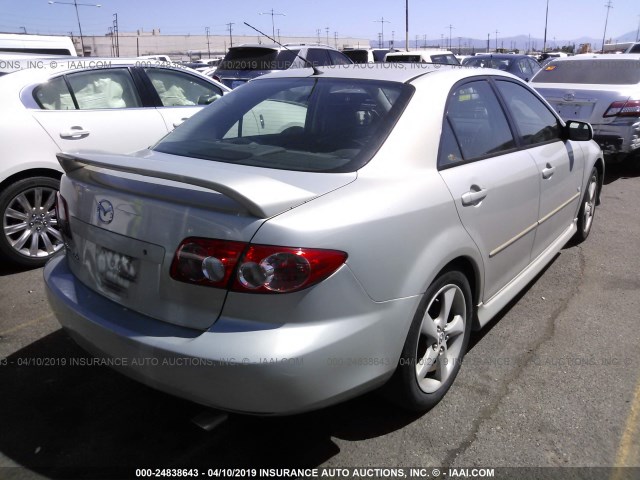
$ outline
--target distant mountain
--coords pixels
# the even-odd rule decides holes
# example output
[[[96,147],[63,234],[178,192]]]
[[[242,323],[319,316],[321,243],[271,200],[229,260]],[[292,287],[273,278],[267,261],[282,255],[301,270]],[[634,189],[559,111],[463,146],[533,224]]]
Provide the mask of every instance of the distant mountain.
[[[498,37],[498,48],[503,48],[509,50],[517,49],[521,51],[525,51],[529,49],[540,51],[543,47],[543,39],[526,35],[519,35],[511,37]],[[575,44],[576,48],[583,44],[590,43],[593,49],[601,48],[602,38],[596,38],[584,36],[576,39],[571,40],[547,38],[547,48],[561,48],[561,47]],[[464,50],[472,49],[477,51],[481,50],[484,51],[487,47],[487,39],[473,39],[462,37],[451,37],[451,49],[456,53],[459,47]],[[636,41],[637,31],[632,31],[620,36],[614,37],[607,35],[605,43],[619,43],[632,42]],[[439,40],[427,39],[427,47],[449,47],[449,38],[444,38]],[[405,49],[405,43],[404,39],[396,39],[394,43],[394,47],[400,49]],[[489,48],[492,50],[496,48],[495,38],[493,35],[489,40]],[[409,44],[410,49],[416,48],[416,41],[410,39]],[[378,48],[378,40],[370,40],[371,47]],[[417,43],[418,48],[424,47],[422,38],[418,38]],[[389,40],[385,39],[384,46],[389,48]]]

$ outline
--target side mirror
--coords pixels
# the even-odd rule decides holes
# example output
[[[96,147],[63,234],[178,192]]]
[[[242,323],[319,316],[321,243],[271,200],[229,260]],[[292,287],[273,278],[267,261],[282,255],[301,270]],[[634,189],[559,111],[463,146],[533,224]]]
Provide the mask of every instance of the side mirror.
[[[216,100],[221,97],[221,95],[215,94],[203,94],[205,95],[201,95],[198,99],[198,105],[208,105],[212,103]]]
[[[574,120],[570,120],[566,122],[565,129],[565,135],[564,135],[567,140],[578,141],[588,141],[593,139],[593,130],[592,126],[588,123]]]

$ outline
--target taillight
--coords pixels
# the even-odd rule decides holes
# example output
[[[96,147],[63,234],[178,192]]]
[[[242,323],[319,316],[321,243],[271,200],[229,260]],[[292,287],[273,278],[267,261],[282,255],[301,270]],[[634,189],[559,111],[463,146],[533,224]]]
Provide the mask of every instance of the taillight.
[[[617,101],[612,103],[608,108],[602,117],[609,117],[616,116],[620,117],[627,116],[640,116],[640,100],[629,100],[625,101]]]
[[[171,277],[177,280],[195,284],[220,288],[227,288],[239,292],[266,293],[287,293],[296,291],[312,286],[329,277],[346,261],[347,256],[345,252],[331,250],[285,247],[266,245],[252,245],[242,242],[232,242],[212,239],[188,238],[182,242],[175,255],[171,268]]]
[[[240,256],[246,245],[245,243],[201,238],[187,238],[181,244],[175,253],[170,272],[171,277],[180,281],[201,285],[222,288],[226,288]]]
[[[69,217],[68,206],[66,201],[60,192],[56,192],[55,212],[57,225],[59,229],[62,233],[68,237],[71,237],[71,233],[69,223]]]
[[[235,281],[231,289],[238,291],[251,291],[259,293],[266,293],[273,292],[278,293],[293,292],[313,285],[327,278],[337,270],[346,260],[348,254],[340,251],[315,249],[280,247],[265,245],[251,245],[240,262]]]

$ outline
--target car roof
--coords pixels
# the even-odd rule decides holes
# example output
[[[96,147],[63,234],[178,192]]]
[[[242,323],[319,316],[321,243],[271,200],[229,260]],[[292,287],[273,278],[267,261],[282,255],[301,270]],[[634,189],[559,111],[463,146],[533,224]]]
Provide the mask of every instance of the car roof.
[[[416,55],[424,53],[430,54],[452,54],[452,52],[448,50],[434,49],[419,49],[421,50],[403,51],[397,51],[389,52],[389,55],[396,55],[403,56],[412,55]]]
[[[580,54],[572,56],[565,57],[561,57],[553,58],[553,63],[562,62],[569,62],[591,60],[596,60],[600,61],[607,60],[615,60],[636,61],[640,61],[640,54],[601,54],[588,53],[584,54]]]
[[[145,68],[168,68],[183,71],[187,70],[190,74],[198,76],[209,82],[214,83],[226,91],[230,91],[228,87],[197,71],[179,64],[147,59],[134,58],[94,57],[78,57],[66,56],[62,57],[41,56],[22,61],[32,62],[33,67],[20,69],[0,77],[1,82],[14,82],[21,85],[25,85],[41,81],[52,75],[66,73],[76,70],[97,70],[117,66],[141,66]]]
[[[295,49],[307,47],[320,48],[334,50],[338,50],[331,46],[323,44],[305,43],[287,43],[282,45],[274,44],[245,44],[234,46],[229,48],[229,50],[233,49],[252,48],[260,48],[265,49],[280,50]]]
[[[487,53],[483,54],[477,54],[473,56],[467,57],[471,59],[480,58],[489,58],[489,57],[497,59],[505,59],[528,58],[532,58],[527,55],[521,54],[508,54],[500,53],[496,54],[492,53]]]
[[[365,68],[360,64],[325,66],[316,68],[321,73],[318,78],[335,78],[365,80],[379,80],[403,83],[408,83],[427,74],[440,74],[463,78],[474,76],[487,76],[487,72],[480,72],[475,68],[469,68],[458,65],[430,64],[388,64],[384,63]],[[273,78],[307,78],[315,76],[311,68],[295,68],[276,72],[253,79],[252,82]],[[518,78],[513,75],[497,70],[490,75],[512,78]]]

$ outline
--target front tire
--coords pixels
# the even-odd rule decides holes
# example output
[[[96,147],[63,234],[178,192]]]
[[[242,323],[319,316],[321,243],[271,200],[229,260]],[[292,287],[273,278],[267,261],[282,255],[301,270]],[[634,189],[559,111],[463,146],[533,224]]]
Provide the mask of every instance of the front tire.
[[[44,265],[48,259],[62,248],[64,242],[58,229],[55,211],[55,203],[56,193],[59,188],[59,180],[49,177],[38,176],[20,180],[9,186],[0,193],[0,214],[2,218],[2,231],[0,235],[0,252],[13,263],[26,267],[38,267]]]
[[[588,237],[592,227],[597,202],[599,183],[599,174],[597,168],[593,167],[583,196],[578,215],[577,227],[577,231],[574,237],[574,242],[577,244],[583,242]]]
[[[441,400],[452,384],[461,366],[462,360],[468,346],[473,315],[473,305],[470,285],[465,275],[458,271],[448,271],[437,278],[427,290],[415,316],[405,342],[397,369],[386,388],[389,398],[404,409],[421,412],[431,409]]]

